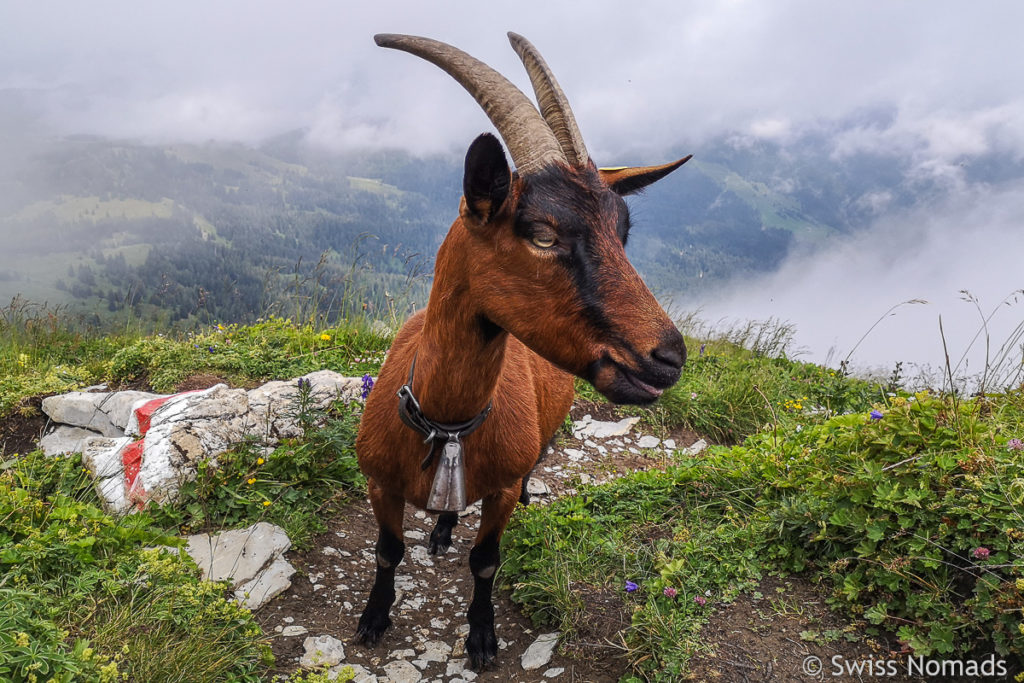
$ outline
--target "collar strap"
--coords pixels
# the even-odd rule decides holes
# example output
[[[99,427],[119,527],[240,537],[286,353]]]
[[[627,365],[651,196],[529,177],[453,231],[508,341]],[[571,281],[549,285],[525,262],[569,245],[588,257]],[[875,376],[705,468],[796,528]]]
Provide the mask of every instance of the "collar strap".
[[[398,412],[400,418],[407,426],[425,436],[424,443],[430,443],[430,451],[421,463],[421,469],[426,470],[432,463],[437,442],[457,441],[475,431],[485,420],[492,408],[492,401],[478,414],[470,420],[460,423],[440,423],[425,417],[419,403],[413,393],[412,387],[416,358],[415,354],[410,367],[407,383],[401,387],[397,393],[399,399]]]

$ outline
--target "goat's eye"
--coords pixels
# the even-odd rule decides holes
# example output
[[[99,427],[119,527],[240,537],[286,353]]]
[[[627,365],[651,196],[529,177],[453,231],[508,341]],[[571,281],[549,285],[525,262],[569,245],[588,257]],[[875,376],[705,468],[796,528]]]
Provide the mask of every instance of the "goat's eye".
[[[536,235],[532,237],[532,243],[536,246],[543,249],[551,248],[555,244],[556,240],[553,235],[542,234],[544,235]]]

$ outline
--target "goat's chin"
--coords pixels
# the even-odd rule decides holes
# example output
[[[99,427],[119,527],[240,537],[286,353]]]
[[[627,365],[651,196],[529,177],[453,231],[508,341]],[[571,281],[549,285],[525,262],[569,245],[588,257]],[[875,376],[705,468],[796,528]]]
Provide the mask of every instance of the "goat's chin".
[[[613,374],[606,375],[594,384],[595,388],[611,402],[618,404],[649,405],[658,399],[662,394],[664,390],[653,386],[644,382],[628,371],[620,369]]]

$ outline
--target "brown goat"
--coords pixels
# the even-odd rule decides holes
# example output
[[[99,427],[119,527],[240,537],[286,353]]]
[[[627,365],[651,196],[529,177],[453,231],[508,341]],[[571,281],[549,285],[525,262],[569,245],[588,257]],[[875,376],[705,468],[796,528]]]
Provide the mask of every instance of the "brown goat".
[[[586,379],[614,403],[650,403],[678,379],[686,354],[683,338],[627,260],[624,249],[630,225],[627,207],[621,196],[638,190],[668,174],[690,158],[655,167],[599,169],[590,160],[565,97],[537,50],[521,36],[508,34],[530,75],[541,112],[511,83],[484,64],[447,44],[413,36],[377,35],[377,45],[403,50],[429,60],[450,74],[477,99],[508,146],[517,172],[511,172],[500,143],[490,133],[479,136],[468,149],[459,214],[437,254],[435,276],[427,308],[411,317],[397,335],[366,405],[356,445],[359,463],[368,480],[369,497],[379,525],[376,578],[356,633],[361,641],[373,646],[389,626],[396,567],[404,556],[403,521],[405,503],[441,513],[430,538],[430,553],[444,553],[451,545],[451,532],[466,501],[482,500],[481,523],[468,561],[475,581],[465,650],[474,670],[492,661],[497,652],[491,591],[499,560],[499,541],[518,500],[527,501],[526,482],[541,453],[567,415],[573,398],[573,374]]]

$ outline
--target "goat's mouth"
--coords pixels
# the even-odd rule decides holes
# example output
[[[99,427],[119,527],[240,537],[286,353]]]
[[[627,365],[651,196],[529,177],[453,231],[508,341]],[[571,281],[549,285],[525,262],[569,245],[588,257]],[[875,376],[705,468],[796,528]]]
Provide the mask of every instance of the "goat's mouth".
[[[658,399],[668,387],[672,386],[678,379],[678,372],[669,377],[661,373],[656,376],[627,368],[612,361],[600,364],[590,379],[595,388],[613,403],[624,404],[647,405]]]

